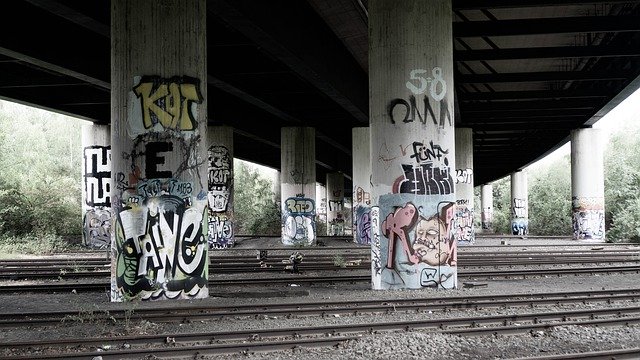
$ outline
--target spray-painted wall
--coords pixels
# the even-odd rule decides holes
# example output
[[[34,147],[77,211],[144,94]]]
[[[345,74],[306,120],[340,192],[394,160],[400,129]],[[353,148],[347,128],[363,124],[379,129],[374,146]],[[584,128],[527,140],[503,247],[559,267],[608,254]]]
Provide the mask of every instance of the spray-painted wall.
[[[234,246],[234,241],[233,188],[234,184],[233,143],[233,128],[226,126],[208,127],[208,202],[209,206],[208,211],[208,237],[209,247],[213,249],[220,249],[229,248]]]
[[[601,130],[590,128],[572,130],[571,135],[572,211],[573,239],[584,240],[605,241],[604,161],[604,151]]]
[[[327,207],[327,235],[332,236],[341,236],[345,234],[345,224],[344,211],[345,207],[344,200],[344,177],[342,173],[329,173],[326,175]]]
[[[529,231],[528,224],[528,185],[526,171],[518,171],[511,174],[511,226],[513,235],[527,235]]]
[[[371,167],[370,144],[370,132],[368,127],[357,127],[352,129],[352,146],[353,190],[353,210],[352,212],[353,226],[352,230],[354,238],[354,243],[362,245],[371,245]]]
[[[110,248],[111,234],[111,162],[110,129],[108,125],[94,125],[90,124],[82,127],[83,168],[82,175],[82,184],[83,190],[82,194],[83,226],[83,244],[89,248],[100,249]]]
[[[455,177],[456,189],[456,204],[455,219],[453,235],[458,245],[472,245],[475,241],[474,216],[474,189],[473,166],[473,137],[471,128],[455,128],[456,164],[457,168]]]
[[[451,18],[451,1],[425,1],[411,0],[395,2],[375,0],[369,2],[370,54],[369,72],[370,96],[372,179],[372,283],[374,289],[417,288],[430,287],[453,288],[457,286],[457,258],[456,243],[452,233],[455,210],[454,177],[455,159],[453,105],[453,74]]]
[[[316,238],[316,183],[315,160],[315,129],[308,127],[286,127],[281,129],[281,173],[282,189],[281,193],[282,203],[282,241],[283,245],[304,246],[310,246],[315,244]]]
[[[111,301],[208,298],[207,191],[207,152],[206,141],[207,119],[206,96],[206,4],[204,0],[138,1],[123,0],[112,2],[112,128],[113,208]]]
[[[481,223],[482,231],[488,233],[493,232],[493,188],[492,184],[487,184],[481,186]]]

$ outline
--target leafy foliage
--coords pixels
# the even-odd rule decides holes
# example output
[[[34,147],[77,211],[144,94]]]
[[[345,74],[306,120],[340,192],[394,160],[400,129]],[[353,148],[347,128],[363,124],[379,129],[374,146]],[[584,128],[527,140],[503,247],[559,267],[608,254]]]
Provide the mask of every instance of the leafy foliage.
[[[234,203],[235,233],[241,235],[279,235],[281,232],[281,221],[280,210],[273,200],[274,194],[272,190],[273,186],[271,180],[262,175],[257,169],[242,161],[234,160]]]
[[[0,168],[0,233],[5,236],[26,236],[30,234],[47,235],[79,235],[81,231],[81,166],[82,152],[80,138],[80,128],[83,121],[70,119],[64,116],[2,102],[0,109]]]

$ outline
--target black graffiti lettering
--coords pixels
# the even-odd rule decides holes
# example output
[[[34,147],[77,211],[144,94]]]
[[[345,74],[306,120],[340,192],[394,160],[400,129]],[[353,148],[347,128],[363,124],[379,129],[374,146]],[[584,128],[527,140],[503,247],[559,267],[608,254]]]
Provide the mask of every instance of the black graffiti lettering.
[[[146,176],[148,179],[165,178],[172,178],[172,171],[158,171],[157,166],[165,163],[165,159],[164,156],[158,156],[158,153],[164,152],[168,152],[173,151],[173,147],[172,143],[166,142],[149,142],[146,146],[145,158],[146,166]]]
[[[387,107],[387,112],[390,118],[392,124],[396,124],[396,115],[404,114],[402,122],[407,123],[415,121],[417,114],[417,118],[422,124],[426,124],[426,123],[430,117],[434,125],[438,125],[440,128],[444,128],[446,122],[450,126],[452,126],[452,121],[446,97],[439,101],[440,105],[440,111],[439,116],[437,119],[429,98],[426,94],[423,98],[423,111],[421,112],[417,105],[416,99],[414,95],[410,95],[408,103],[406,100],[398,98],[391,101]],[[400,109],[396,109],[399,105],[404,107],[404,112]]]

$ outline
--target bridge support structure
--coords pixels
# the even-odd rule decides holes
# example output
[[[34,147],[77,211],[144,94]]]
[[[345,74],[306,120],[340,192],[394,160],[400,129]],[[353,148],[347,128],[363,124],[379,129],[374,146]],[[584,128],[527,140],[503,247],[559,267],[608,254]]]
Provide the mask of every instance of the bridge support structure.
[[[571,171],[573,239],[580,240],[605,241],[604,161],[603,156],[604,151],[601,130],[590,128],[571,130]]]
[[[208,189],[208,241],[210,249],[223,249],[233,247],[235,242],[233,230],[234,222],[233,202],[234,190],[234,165],[233,128],[229,126],[210,126],[207,131]]]
[[[313,246],[316,242],[316,179],[315,156],[315,129],[311,127],[282,127],[281,132],[281,189],[282,223],[282,241],[283,245],[300,246]]]
[[[372,289],[402,289],[441,288],[451,289],[457,287],[457,254],[453,231],[456,198],[453,177],[455,168],[453,55],[452,32],[452,5],[450,0],[425,1],[419,0],[388,1],[369,0],[369,66],[372,193],[371,225],[372,233]]]
[[[189,299],[209,297],[208,273],[207,146],[207,97],[206,0],[113,0],[111,4],[111,130],[113,182],[112,197],[112,238],[111,301]]]
[[[82,126],[82,134],[81,138],[83,153],[82,184],[83,244],[89,248],[98,249],[110,249],[111,235],[111,193],[112,189],[111,172],[111,150],[110,125],[87,124]]]
[[[512,234],[517,235],[524,236],[528,235],[529,230],[528,217],[528,186],[527,175],[525,171],[519,170],[511,174],[511,224]]]
[[[345,204],[344,193],[344,176],[341,172],[326,173],[326,188],[327,210],[327,235],[332,236],[341,236],[345,234],[345,228],[346,224],[343,214]]]
[[[493,228],[493,184],[486,184],[481,186],[481,233],[491,233],[494,231]]]
[[[455,128],[455,147],[456,167],[455,182],[456,206],[454,228],[453,232],[455,240],[460,245],[472,245],[475,241],[474,216],[474,188],[473,165],[473,132],[471,128]]]

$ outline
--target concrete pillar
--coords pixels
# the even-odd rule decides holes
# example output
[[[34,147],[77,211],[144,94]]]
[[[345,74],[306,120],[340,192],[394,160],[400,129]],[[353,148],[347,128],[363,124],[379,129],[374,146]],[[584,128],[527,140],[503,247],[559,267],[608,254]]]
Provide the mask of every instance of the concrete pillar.
[[[316,181],[316,228],[317,234],[327,234],[327,197],[326,188],[325,184]]]
[[[511,208],[512,218],[511,222],[512,232],[513,235],[527,235],[529,231],[528,226],[528,190],[527,175],[524,171],[520,170],[511,174]]]
[[[453,173],[455,169],[452,16],[451,0],[405,0],[401,1],[369,0],[369,67],[371,152],[372,166],[372,205],[377,208],[372,224],[372,285],[374,289],[391,289],[435,287],[451,289],[457,287],[456,243],[452,236],[455,201]]]
[[[111,191],[112,187],[111,178],[111,148],[110,127],[106,125],[88,124],[82,126],[82,138],[83,158],[82,181],[83,244],[89,248],[100,249],[110,248],[111,236]]]
[[[472,245],[475,241],[474,218],[474,187],[473,164],[473,133],[471,128],[455,128],[455,136],[456,176],[455,181],[456,207],[454,233],[454,238],[459,245]]]
[[[586,239],[596,241],[605,241],[604,181],[603,143],[600,129],[586,128],[571,131],[572,210],[573,214],[572,219],[574,234],[573,239]]]
[[[112,206],[113,211],[111,293],[111,301],[182,299],[205,298],[209,296],[208,275],[207,146],[207,97],[206,0],[113,0],[111,4],[111,96],[113,189]]]
[[[233,128],[228,126],[212,126],[207,129],[208,167],[208,239],[209,247],[213,249],[222,249],[234,247],[234,219],[233,206],[234,184]]]
[[[353,236],[355,244],[366,245],[371,245],[371,233],[370,229],[371,225],[370,213],[371,209],[371,168],[370,145],[370,129],[367,127],[357,127],[352,129],[352,149],[353,189],[352,201],[353,207]]]
[[[315,129],[310,127],[283,127],[281,131],[281,173],[282,189],[281,193],[282,211],[282,241],[283,245],[306,246],[315,245],[316,237],[316,206],[315,202],[316,196],[315,139]]]
[[[483,233],[493,233],[493,188],[492,184],[486,184],[481,186],[481,225]]]
[[[342,173],[328,173],[326,176],[326,180],[327,216],[327,236],[343,236],[345,231],[345,220],[343,215],[344,205],[344,177]]]

